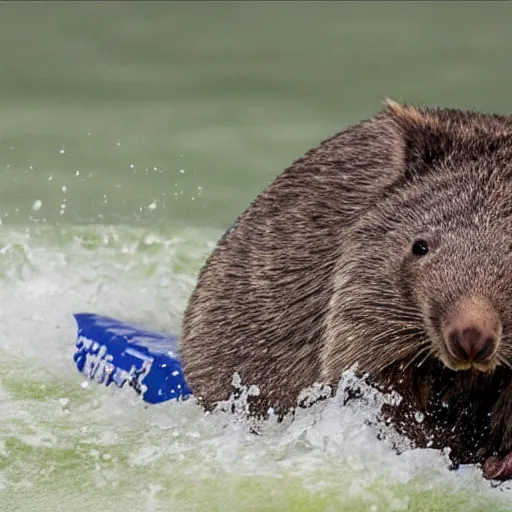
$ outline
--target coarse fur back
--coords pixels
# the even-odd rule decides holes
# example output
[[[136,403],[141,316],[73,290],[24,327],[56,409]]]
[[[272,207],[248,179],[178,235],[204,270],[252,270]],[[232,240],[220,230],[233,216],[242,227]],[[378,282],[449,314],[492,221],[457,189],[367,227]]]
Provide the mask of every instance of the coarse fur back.
[[[230,396],[232,378],[236,371],[245,385],[258,385],[260,393],[250,402],[254,414],[263,414],[270,407],[283,414],[295,406],[300,392],[316,382],[335,387],[343,371],[355,365],[380,385],[395,387],[406,397],[397,425],[421,445],[433,445],[430,431],[446,422],[446,434],[437,444],[441,447],[454,432],[453,423],[467,422],[460,426],[459,460],[477,460],[477,450],[467,448],[477,439],[486,454],[506,454],[512,449],[512,423],[507,416],[512,406],[511,366],[512,362],[512,272],[512,121],[510,117],[446,109],[418,108],[389,101],[382,112],[324,141],[286,169],[242,214],[234,228],[226,233],[204,265],[184,316],[180,348],[185,375],[194,395],[208,408]],[[462,338],[456,327],[475,318],[486,336],[482,342]],[[415,407],[431,415],[423,427],[406,421]],[[440,412],[449,392],[456,397],[453,411],[465,404],[455,417]]]

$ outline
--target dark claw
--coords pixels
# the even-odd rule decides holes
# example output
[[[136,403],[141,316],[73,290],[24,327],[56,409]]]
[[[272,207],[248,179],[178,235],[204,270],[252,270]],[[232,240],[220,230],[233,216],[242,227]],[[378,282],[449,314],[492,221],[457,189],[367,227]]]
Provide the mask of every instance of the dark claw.
[[[484,464],[483,469],[483,474],[484,478],[491,480],[508,480],[512,478],[512,453],[510,453],[501,459],[496,456],[492,456],[488,458]]]

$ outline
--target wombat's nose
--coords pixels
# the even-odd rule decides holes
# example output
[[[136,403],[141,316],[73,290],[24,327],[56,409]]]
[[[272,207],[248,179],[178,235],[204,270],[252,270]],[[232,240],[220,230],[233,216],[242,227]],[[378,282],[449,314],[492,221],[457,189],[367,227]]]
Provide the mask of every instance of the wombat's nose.
[[[450,316],[444,326],[443,332],[447,349],[454,359],[465,362],[471,362],[484,363],[489,361],[495,353],[501,336],[501,322],[498,314],[488,301],[473,299],[461,302]]]
[[[456,358],[462,361],[467,361],[484,362],[490,359],[493,353],[497,343],[495,335],[491,333],[487,333],[480,330],[476,327],[469,327],[459,331],[455,331],[451,334],[449,339],[450,345],[449,349]]]

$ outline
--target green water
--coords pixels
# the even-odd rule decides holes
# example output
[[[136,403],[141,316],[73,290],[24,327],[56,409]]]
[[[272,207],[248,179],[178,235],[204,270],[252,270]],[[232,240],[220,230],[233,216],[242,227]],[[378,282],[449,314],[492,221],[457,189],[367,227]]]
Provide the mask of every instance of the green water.
[[[491,490],[474,467],[461,475],[448,471],[441,453],[409,452],[400,457],[362,427],[360,413],[332,405],[309,411],[294,425],[269,426],[266,435],[254,439],[242,425],[220,415],[206,416],[191,403],[145,407],[127,391],[91,385],[84,389],[72,363],[75,328],[71,314],[80,309],[110,314],[176,332],[197,272],[216,240],[257,193],[296,158],[319,141],[380,109],[383,98],[501,112],[510,111],[512,4],[488,2],[447,3],[397,2],[0,2],[0,402],[0,512],[115,510],[126,508],[143,511],[270,510],[338,511],[511,510],[510,492]]]
[[[174,222],[225,227],[267,183],[289,163],[320,140],[379,109],[384,98],[507,112],[512,74],[509,27],[512,7],[505,3],[481,3],[189,2],[0,2],[0,106],[3,112],[0,128],[1,175],[0,199],[5,222],[25,223],[29,215],[48,222],[153,224]],[[35,198],[44,202],[36,216],[30,209]],[[68,206],[62,216],[60,205],[65,198]],[[155,211],[146,208],[154,201],[158,202]]]

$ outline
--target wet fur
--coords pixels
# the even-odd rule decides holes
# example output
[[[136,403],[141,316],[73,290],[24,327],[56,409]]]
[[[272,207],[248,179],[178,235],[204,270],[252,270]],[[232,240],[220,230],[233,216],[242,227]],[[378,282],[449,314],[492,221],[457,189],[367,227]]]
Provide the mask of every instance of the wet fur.
[[[335,387],[343,371],[355,365],[380,387],[396,389],[405,397],[400,406],[384,410],[386,417],[420,446],[451,447],[453,462],[480,462],[493,453],[504,455],[512,450],[512,307],[512,121],[509,117],[443,109],[421,109],[390,102],[381,113],[326,140],[288,167],[250,206],[218,244],[203,268],[185,314],[180,347],[185,374],[195,396],[208,408],[230,396],[233,373],[238,372],[244,384],[258,384],[261,394],[251,398],[251,413],[263,416],[270,406],[282,414],[295,407],[300,391],[318,381]],[[440,323],[460,298],[477,294],[485,296],[500,314],[504,333],[498,352],[501,365],[491,374],[449,370],[441,361]],[[434,250],[420,261],[411,256],[410,246],[419,235],[428,237]],[[421,409],[426,416],[420,424],[413,413]]]

